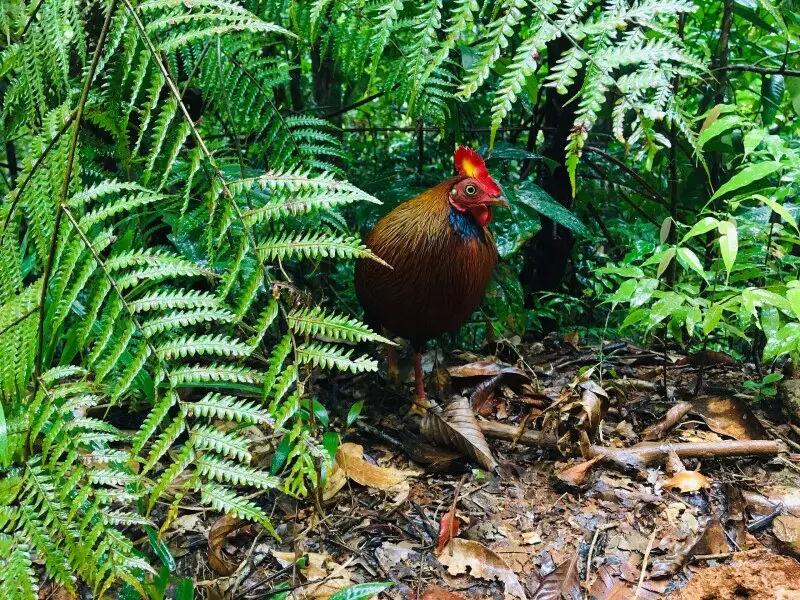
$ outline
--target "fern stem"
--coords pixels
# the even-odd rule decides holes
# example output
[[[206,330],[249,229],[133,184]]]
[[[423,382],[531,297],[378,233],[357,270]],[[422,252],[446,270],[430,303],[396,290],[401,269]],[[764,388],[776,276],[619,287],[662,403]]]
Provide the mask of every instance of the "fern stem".
[[[17,205],[21,199],[23,193],[28,184],[32,179],[39,167],[47,157],[63,134],[67,131],[75,119],[77,111],[73,110],[65,121],[62,127],[50,141],[45,149],[35,162],[23,181],[17,189],[0,233],[0,241],[1,241]]]
[[[42,286],[39,305],[40,314],[38,327],[36,356],[34,363],[34,381],[33,396],[35,399],[42,369],[42,363],[44,352],[44,324],[46,313],[45,306],[49,280],[52,273],[64,204],[68,195],[79,135],[80,125],[90,89],[100,60],[113,15],[116,9],[118,0],[111,0],[97,43],[91,64],[85,79],[78,105],[76,109],[72,134],[69,147],[66,168],[54,222],[50,248],[42,279]]]

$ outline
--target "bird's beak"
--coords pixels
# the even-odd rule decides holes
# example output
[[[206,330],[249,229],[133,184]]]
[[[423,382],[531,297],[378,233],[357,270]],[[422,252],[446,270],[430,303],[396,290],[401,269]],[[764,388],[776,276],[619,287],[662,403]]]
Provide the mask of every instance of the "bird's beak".
[[[510,208],[508,201],[502,196],[498,196],[485,203],[486,206],[493,207],[505,208],[506,209]]]

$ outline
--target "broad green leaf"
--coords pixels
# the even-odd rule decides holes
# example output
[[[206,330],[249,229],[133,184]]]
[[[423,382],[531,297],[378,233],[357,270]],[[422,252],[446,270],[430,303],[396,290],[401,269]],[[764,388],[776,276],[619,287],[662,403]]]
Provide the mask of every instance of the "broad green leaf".
[[[165,541],[159,538],[158,531],[153,527],[148,525],[145,528],[151,547],[162,563],[168,570],[168,572],[174,572],[176,568],[175,560]]]
[[[687,301],[684,295],[672,292],[668,292],[659,300],[653,305],[648,318],[648,324],[651,326],[658,324],[666,318],[670,316]]]
[[[720,252],[728,275],[730,275],[738,253],[738,235],[736,226],[728,221],[721,221],[718,228],[722,235],[719,238]]]
[[[777,332],[775,336],[768,337],[765,347],[763,357],[765,361],[771,360],[782,355],[797,351],[800,343],[800,323],[793,322],[784,326]]]
[[[710,199],[713,200],[727,193],[741,188],[760,180],[777,171],[782,167],[782,163],[775,161],[766,161],[764,162],[750,164],[734,176],[717,190]]]
[[[762,381],[762,384],[769,385],[781,381],[784,377],[782,373],[774,372],[776,373],[770,373],[765,376]]]
[[[393,582],[375,582],[373,583],[365,583],[356,585],[340,591],[330,597],[329,600],[365,600],[392,586]]]
[[[528,184],[519,188],[516,196],[524,203],[551,220],[585,237],[591,237],[590,232],[580,220],[571,212],[555,200],[541,188],[532,184]]]
[[[791,288],[786,292],[786,297],[790,305],[792,310],[797,318],[800,319],[800,288]]]
[[[711,230],[717,228],[719,223],[718,219],[709,216],[702,219],[695,224],[683,238],[681,242],[682,243],[691,238],[706,233]]]
[[[671,217],[667,216],[664,220],[661,225],[659,239],[661,244],[664,244],[668,239],[671,228],[673,222]]]
[[[288,436],[285,436],[275,450],[270,467],[270,474],[275,475],[279,472],[286,462],[291,448],[291,442]]]
[[[739,115],[729,115],[716,120],[701,132],[698,138],[698,147],[701,148],[710,140],[735,127],[741,125],[744,121]]]
[[[629,278],[639,278],[644,277],[644,272],[639,267],[629,266],[624,267],[602,267],[596,270],[597,273],[608,274],[614,274]]]
[[[673,259],[676,253],[676,249],[674,246],[667,249],[664,253],[659,263],[657,270],[656,277],[660,278],[669,265]]]
[[[336,452],[340,444],[339,434],[335,432],[325,432],[323,435],[322,442],[323,446],[331,459],[332,460],[335,458]]]
[[[346,420],[346,426],[347,428],[351,427],[363,410],[364,404],[364,400],[359,400],[352,405],[348,413]]]
[[[180,582],[177,587],[176,591],[175,600],[194,600],[194,585],[192,579],[189,577],[184,577]]]
[[[800,116],[800,77],[786,77],[786,87],[789,92],[793,109],[796,115]]]
[[[616,306],[617,303],[629,301],[636,289],[638,282],[636,279],[629,279],[624,281],[612,296],[611,298],[612,306]]]
[[[659,285],[659,279],[647,278],[639,281],[637,284],[636,290],[631,299],[631,307],[634,308],[644,305],[650,298]]]
[[[753,306],[760,306],[773,307],[787,311],[791,309],[791,306],[787,299],[777,293],[761,288],[748,288],[743,290],[741,294],[743,302]]]
[[[649,311],[645,309],[639,309],[633,311],[629,313],[621,325],[621,329],[624,329],[629,326],[639,322],[648,317]]]
[[[763,75],[761,90],[762,114],[762,122],[766,125],[772,124],[777,116],[785,89],[784,75],[780,74]]]
[[[786,222],[799,232],[797,224],[794,218],[784,206],[769,198],[760,194],[754,194],[752,197],[762,202],[768,206]]]
[[[678,248],[678,255],[691,269],[698,273],[701,277],[705,278],[706,274],[700,261],[696,254],[691,249],[684,247]]]
[[[715,329],[721,318],[723,313],[722,306],[714,304],[708,309],[702,323],[703,334],[707,335]]]
[[[747,156],[751,152],[757,148],[766,134],[766,129],[751,129],[744,137],[744,155]]]
[[[708,128],[716,122],[720,115],[729,112],[733,112],[737,110],[735,105],[717,104],[706,112],[704,120],[700,130],[700,134],[704,133]]]

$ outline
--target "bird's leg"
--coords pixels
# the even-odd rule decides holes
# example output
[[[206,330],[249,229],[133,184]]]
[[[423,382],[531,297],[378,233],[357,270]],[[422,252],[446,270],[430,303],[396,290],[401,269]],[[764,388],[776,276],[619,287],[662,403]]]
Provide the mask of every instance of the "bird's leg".
[[[399,387],[400,381],[400,372],[398,362],[397,350],[395,346],[386,345],[387,359],[387,376],[388,384],[393,387]]]
[[[431,405],[427,398],[424,387],[424,379],[421,358],[421,352],[413,349],[414,359],[415,387],[415,394],[409,413],[424,416]]]

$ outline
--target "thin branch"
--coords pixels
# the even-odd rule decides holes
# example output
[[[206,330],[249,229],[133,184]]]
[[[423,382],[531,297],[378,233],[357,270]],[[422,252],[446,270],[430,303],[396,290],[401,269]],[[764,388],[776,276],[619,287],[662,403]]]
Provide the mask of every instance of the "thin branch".
[[[763,67],[759,67],[753,64],[732,64],[712,69],[712,72],[721,71],[738,71],[749,72],[767,75],[783,75],[793,77],[800,77],[800,70],[787,69],[784,67],[775,68]]]
[[[670,205],[668,201],[640,175],[634,170],[617,158],[601,149],[594,146],[588,145],[584,147],[585,150],[599,155],[615,165],[631,176],[641,185],[649,191],[652,198],[666,208],[669,209]]]
[[[40,0],[34,8],[27,20],[24,28],[21,34],[21,37],[24,37],[27,33],[32,25],[37,15],[39,10],[43,4],[45,0]]]
[[[85,105],[100,59],[113,15],[116,9],[118,0],[111,0],[98,40],[93,59],[86,76],[80,98],[75,113],[73,129],[68,152],[66,168],[55,217],[50,247],[42,278],[42,286],[39,304],[40,313],[37,338],[37,350],[34,366],[34,378],[33,397],[36,397],[40,376],[42,372],[42,364],[44,353],[44,330],[46,311],[45,307],[49,280],[52,274],[64,205],[68,194],[73,170],[81,122]]]
[[[339,116],[371,102],[376,99],[381,97],[387,93],[386,91],[380,91],[339,109],[323,115],[322,118],[329,119]],[[390,91],[396,90],[399,86],[399,84],[395,84]]]

